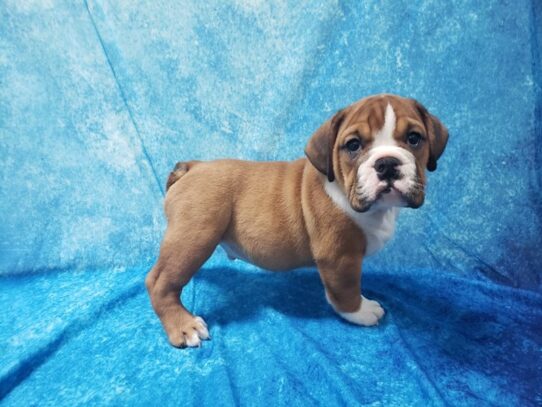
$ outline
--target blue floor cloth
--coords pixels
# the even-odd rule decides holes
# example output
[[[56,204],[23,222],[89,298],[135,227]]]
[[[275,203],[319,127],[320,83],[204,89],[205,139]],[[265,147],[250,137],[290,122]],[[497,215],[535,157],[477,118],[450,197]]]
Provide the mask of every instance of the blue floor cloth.
[[[203,270],[183,294],[186,305],[205,318],[211,329],[212,338],[199,349],[180,351],[169,346],[156,317],[150,312],[148,299],[141,283],[145,270],[95,272],[78,275],[71,273],[10,277],[2,281],[1,306],[18,311],[1,315],[2,336],[9,335],[1,360],[0,389],[10,391],[3,400],[6,405],[70,405],[77,403],[132,405],[195,403],[206,405],[229,404],[268,405],[270,399],[279,404],[318,405],[360,404],[379,405],[535,405],[542,402],[540,351],[542,344],[542,296],[529,292],[449,277],[446,272],[397,270],[392,273],[369,272],[365,274],[365,294],[379,299],[388,312],[384,320],[377,328],[361,329],[338,319],[326,303],[317,273],[313,270],[301,270],[289,273],[271,274],[263,271],[222,266]]]
[[[272,2],[239,0],[224,2],[72,2],[7,0],[0,3],[0,403],[4,405],[171,405],[196,403],[206,405],[542,405],[542,65],[542,2],[522,0],[513,3],[464,1],[384,2]],[[322,285],[315,269],[273,274],[238,261],[230,262],[220,248],[182,293],[186,306],[207,320],[212,338],[199,349],[179,350],[169,346],[144,289],[143,278],[155,260],[165,225],[162,208],[166,176],[177,160],[231,157],[258,160],[286,160],[300,157],[311,133],[337,110],[366,95],[384,91],[417,98],[450,128],[450,141],[435,173],[430,175],[425,206],[401,212],[394,241],[364,264],[363,294],[380,301],[388,313],[378,328],[359,328],[339,319],[325,302]]]

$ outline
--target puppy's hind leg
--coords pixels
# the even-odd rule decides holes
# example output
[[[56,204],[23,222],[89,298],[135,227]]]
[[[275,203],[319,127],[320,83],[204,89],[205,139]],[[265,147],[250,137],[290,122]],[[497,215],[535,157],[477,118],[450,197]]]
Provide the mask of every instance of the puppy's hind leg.
[[[194,225],[185,220],[174,224],[169,224],[162,243],[159,257],[155,265],[146,277],[146,284],[154,310],[159,317],[172,345],[176,347],[190,347],[199,346],[201,341],[209,338],[207,327],[202,318],[192,315],[183,305],[180,298],[182,289],[210,256],[219,242],[223,231],[219,224],[206,223],[204,226]]]

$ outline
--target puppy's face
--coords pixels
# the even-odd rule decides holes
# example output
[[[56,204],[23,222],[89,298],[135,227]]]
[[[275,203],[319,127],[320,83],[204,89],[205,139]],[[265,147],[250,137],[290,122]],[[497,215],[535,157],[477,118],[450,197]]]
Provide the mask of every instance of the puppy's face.
[[[448,137],[447,129],[420,104],[414,100],[392,95],[377,95],[362,100],[339,112],[313,135],[306,148],[307,157],[318,170],[327,176],[329,182],[336,182],[340,185],[354,210],[361,212],[384,207],[405,206],[416,208],[423,204],[425,185],[425,169],[432,171],[436,169],[436,162],[444,150]]]

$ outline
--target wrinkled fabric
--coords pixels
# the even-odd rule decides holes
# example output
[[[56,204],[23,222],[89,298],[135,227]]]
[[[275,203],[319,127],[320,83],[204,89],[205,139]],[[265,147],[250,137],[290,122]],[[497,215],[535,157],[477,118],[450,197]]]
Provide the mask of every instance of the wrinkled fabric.
[[[133,405],[199,403],[214,405],[542,405],[542,142],[541,2],[521,0],[510,4],[496,1],[422,2],[274,2],[233,0],[224,2],[6,1],[0,4],[0,308],[0,399],[3,405]],[[177,161],[228,157],[258,160],[288,160],[300,157],[311,133],[337,110],[362,97],[383,91],[416,98],[449,127],[450,141],[435,173],[430,173],[425,205],[418,210],[402,209],[393,242],[364,263],[363,294],[380,302],[388,313],[378,327],[361,328],[340,320],[326,303],[318,275],[314,268],[274,274],[238,261],[231,262],[219,248],[182,293],[186,306],[207,320],[212,338],[197,349],[179,350],[169,346],[144,290],[144,276],[155,261],[165,224],[162,207],[166,176]]]

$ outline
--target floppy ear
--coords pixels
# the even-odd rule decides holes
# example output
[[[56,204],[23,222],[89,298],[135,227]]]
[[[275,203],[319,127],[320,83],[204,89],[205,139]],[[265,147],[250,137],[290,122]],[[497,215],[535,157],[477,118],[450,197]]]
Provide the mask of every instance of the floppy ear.
[[[448,140],[448,129],[442,124],[438,118],[428,112],[426,108],[418,102],[414,101],[418,111],[422,116],[427,133],[429,145],[430,153],[429,159],[427,163],[427,169],[430,171],[435,171],[437,167],[437,162],[444,150]]]
[[[310,162],[317,170],[326,175],[329,181],[333,182],[335,178],[333,168],[333,149],[339,129],[344,119],[345,113],[344,109],[338,112],[330,119],[323,124],[312,136],[306,146],[305,153]]]
[[[440,120],[427,111],[427,109],[419,102],[413,99],[417,109],[423,119],[423,123],[427,132],[427,136],[429,143],[429,159],[427,162],[427,169],[434,172],[437,168],[437,161],[443,153],[448,141],[448,129],[442,124]]]

